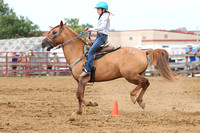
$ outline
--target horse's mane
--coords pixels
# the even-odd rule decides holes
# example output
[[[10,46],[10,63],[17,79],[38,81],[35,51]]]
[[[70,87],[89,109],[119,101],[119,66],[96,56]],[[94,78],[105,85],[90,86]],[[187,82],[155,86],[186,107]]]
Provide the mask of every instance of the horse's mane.
[[[78,35],[74,30],[67,26],[66,27],[70,32],[76,36],[78,36]],[[76,39],[78,39],[85,43],[87,43],[80,37],[78,38]]]

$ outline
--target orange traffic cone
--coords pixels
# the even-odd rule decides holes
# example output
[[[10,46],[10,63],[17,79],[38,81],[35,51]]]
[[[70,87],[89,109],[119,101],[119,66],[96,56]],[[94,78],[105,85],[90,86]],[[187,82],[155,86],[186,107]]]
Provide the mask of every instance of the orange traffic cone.
[[[112,114],[108,116],[119,116],[118,107],[118,103],[119,102],[115,101],[113,106],[112,113]]]

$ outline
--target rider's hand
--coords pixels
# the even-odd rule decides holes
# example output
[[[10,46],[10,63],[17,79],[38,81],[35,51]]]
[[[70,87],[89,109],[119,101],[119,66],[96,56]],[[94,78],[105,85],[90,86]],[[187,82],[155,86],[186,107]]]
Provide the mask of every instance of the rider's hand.
[[[84,29],[91,32],[92,30],[93,29],[87,27]]]
[[[90,28],[87,30],[91,32],[92,30],[92,28]]]

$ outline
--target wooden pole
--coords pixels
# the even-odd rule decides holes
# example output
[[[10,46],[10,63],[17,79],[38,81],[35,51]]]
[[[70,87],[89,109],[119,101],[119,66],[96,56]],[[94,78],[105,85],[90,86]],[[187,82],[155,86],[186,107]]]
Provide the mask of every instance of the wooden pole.
[[[188,75],[188,55],[186,53],[185,58],[185,72],[184,76],[187,77]]]

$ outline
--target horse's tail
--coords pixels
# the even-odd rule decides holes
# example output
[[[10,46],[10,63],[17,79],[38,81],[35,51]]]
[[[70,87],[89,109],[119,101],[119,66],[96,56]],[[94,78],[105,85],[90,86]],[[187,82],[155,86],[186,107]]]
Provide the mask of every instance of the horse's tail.
[[[149,65],[151,66],[153,65],[157,71],[161,74],[161,76],[168,80],[172,81],[176,81],[178,79],[175,76],[175,75],[172,71],[169,66],[169,55],[167,51],[163,49],[156,49],[154,50],[150,50],[146,51],[147,56],[151,57],[150,58],[150,60]]]

